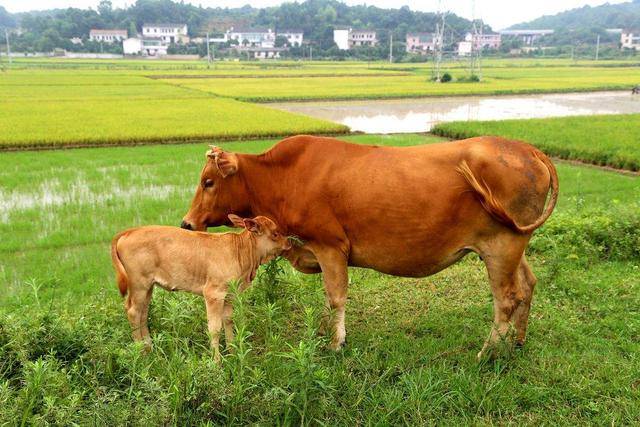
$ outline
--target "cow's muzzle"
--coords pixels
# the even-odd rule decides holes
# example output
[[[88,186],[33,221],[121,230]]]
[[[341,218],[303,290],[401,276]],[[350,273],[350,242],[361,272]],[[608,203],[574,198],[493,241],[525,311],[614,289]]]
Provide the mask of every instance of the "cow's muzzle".
[[[193,230],[193,228],[191,224],[183,220],[181,223],[180,227],[183,229],[189,230]]]

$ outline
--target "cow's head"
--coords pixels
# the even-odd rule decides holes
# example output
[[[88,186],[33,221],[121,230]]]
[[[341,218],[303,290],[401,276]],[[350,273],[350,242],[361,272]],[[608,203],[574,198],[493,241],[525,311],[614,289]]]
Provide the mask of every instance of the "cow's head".
[[[268,217],[260,216],[251,219],[247,218],[242,218],[231,213],[228,217],[234,227],[244,228],[255,236],[255,248],[260,257],[262,263],[267,262],[292,248],[289,238],[281,231],[276,223]]]
[[[239,167],[239,160],[236,154],[222,151],[219,147],[211,146],[211,150],[207,152],[206,157],[207,161],[201,173],[200,181],[188,212],[184,217],[181,226],[182,228],[201,231],[205,231],[210,226],[231,225],[227,215],[233,213],[245,216],[251,216],[247,194],[244,184],[238,175]]]

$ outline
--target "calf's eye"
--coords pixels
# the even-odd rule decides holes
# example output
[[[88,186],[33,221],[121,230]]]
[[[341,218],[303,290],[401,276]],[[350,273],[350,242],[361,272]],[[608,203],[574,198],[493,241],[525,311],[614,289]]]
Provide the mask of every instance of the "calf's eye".
[[[204,183],[204,187],[207,188],[213,187],[214,183],[215,182],[211,179],[206,179]]]

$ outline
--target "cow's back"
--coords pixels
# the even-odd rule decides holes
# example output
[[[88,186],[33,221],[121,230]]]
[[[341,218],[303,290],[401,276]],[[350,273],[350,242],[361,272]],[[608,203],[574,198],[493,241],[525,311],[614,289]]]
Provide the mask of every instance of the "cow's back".
[[[275,163],[287,164],[280,177],[286,183],[287,199],[282,221],[289,221],[292,231],[312,240],[327,238],[327,234],[344,233],[349,242],[350,263],[357,266],[372,267],[384,272],[403,275],[424,275],[441,269],[462,255],[461,248],[472,247],[477,236],[499,226],[483,208],[457,168],[464,161],[480,174],[507,206],[515,210],[516,217],[523,223],[534,220],[541,212],[549,185],[549,174],[532,153],[535,149],[527,144],[489,137],[407,147],[388,147],[353,144],[330,138],[299,136],[283,140],[266,155]]]

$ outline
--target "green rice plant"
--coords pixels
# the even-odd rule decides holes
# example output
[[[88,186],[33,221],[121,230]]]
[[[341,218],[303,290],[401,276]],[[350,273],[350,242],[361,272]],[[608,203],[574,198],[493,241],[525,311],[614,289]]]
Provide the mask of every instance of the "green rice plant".
[[[640,114],[585,116],[543,119],[513,120],[474,122],[456,122],[439,124],[431,131],[436,134],[456,139],[460,139],[484,135],[495,135],[529,142],[548,154],[562,158],[635,171],[640,170],[640,153],[637,148],[640,143]]]
[[[499,95],[556,92],[566,92],[628,89],[639,77],[637,68],[630,67],[610,68],[605,69],[601,68],[543,67],[500,68],[496,67],[484,71],[482,83],[470,86],[464,82],[449,82],[446,86],[430,81],[426,77],[431,74],[429,69],[419,69],[412,75],[404,76],[378,75],[362,77],[352,76],[272,78],[254,79],[239,78],[217,79],[167,79],[166,82],[182,87],[251,102],[299,101],[324,99],[329,100],[403,98],[437,96],[495,94]]]

